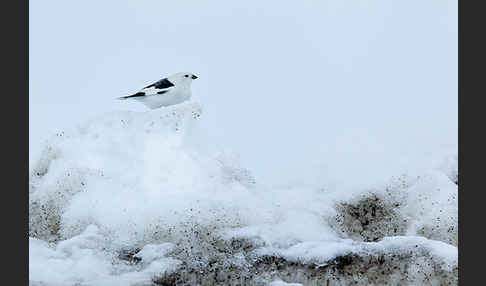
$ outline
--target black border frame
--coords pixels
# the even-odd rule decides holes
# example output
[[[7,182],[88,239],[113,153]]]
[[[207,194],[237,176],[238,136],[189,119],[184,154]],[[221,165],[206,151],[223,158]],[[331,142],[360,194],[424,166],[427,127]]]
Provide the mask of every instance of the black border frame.
[[[29,247],[28,240],[28,207],[29,173],[29,128],[28,122],[29,116],[28,104],[29,100],[29,69],[28,65],[29,55],[28,47],[29,5],[28,0],[3,2],[0,11],[4,12],[0,19],[3,31],[2,46],[2,54],[3,58],[2,65],[2,109],[1,116],[3,124],[2,133],[3,152],[6,159],[3,163],[3,179],[7,179],[7,182],[3,183],[1,216],[3,220],[1,235],[2,239],[3,261],[6,266],[2,270],[5,275],[2,279],[5,285],[29,285],[28,256]]]
[[[459,140],[458,144],[459,170],[459,231],[458,235],[459,243],[459,285],[482,285],[484,280],[481,276],[484,264],[482,253],[485,238],[481,233],[484,227],[484,217],[482,210],[486,209],[484,205],[485,200],[482,188],[483,184],[481,172],[484,164],[482,153],[486,143],[484,139],[481,117],[484,113],[485,105],[474,99],[480,99],[485,95],[483,82],[484,74],[484,51],[486,51],[484,36],[484,29],[482,24],[484,17],[484,9],[472,4],[482,2],[464,1],[458,0],[458,102]]]

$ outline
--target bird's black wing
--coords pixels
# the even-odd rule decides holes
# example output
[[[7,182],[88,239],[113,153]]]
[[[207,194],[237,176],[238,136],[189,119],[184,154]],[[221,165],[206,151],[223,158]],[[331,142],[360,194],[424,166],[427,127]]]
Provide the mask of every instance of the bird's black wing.
[[[158,81],[143,88],[141,91],[134,94],[128,96],[120,97],[119,99],[137,98],[141,97],[167,93],[169,90],[169,88],[176,86],[166,78],[165,78]]]
[[[126,99],[131,98],[142,97],[148,95],[144,92],[138,92],[132,95],[120,97],[117,99]],[[157,94],[163,94],[169,91],[167,90],[160,90],[162,91],[158,91]],[[152,94],[147,94],[150,95]]]
[[[139,92],[135,93],[135,94],[121,97],[117,98],[119,99],[125,99],[137,97],[141,97],[147,95],[143,92]]]
[[[157,89],[165,89],[173,86],[175,85],[166,78],[165,78],[145,87],[144,88],[144,89],[153,87]]]

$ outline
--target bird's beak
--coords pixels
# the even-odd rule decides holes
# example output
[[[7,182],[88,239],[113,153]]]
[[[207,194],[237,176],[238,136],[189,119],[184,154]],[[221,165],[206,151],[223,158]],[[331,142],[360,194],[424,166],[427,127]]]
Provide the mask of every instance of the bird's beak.
[[[193,79],[197,79],[198,77],[194,75],[193,74],[191,78]]]

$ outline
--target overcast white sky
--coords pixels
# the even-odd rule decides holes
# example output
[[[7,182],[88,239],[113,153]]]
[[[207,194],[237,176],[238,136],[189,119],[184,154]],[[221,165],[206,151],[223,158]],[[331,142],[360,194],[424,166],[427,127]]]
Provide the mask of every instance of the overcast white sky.
[[[293,176],[310,180],[326,178],[362,180],[388,176],[411,166],[417,166],[457,149],[457,1],[444,0],[322,1],[263,1],[257,0],[235,1],[108,1],[30,1],[30,161],[37,159],[43,141],[57,131],[74,126],[102,113],[118,110],[146,110],[142,104],[116,101],[116,97],[135,91],[146,84],[179,71],[190,71],[201,77],[193,85],[193,98],[203,103],[209,132],[223,145],[239,153],[244,164],[250,168],[260,180],[276,183],[284,173],[287,179]]]

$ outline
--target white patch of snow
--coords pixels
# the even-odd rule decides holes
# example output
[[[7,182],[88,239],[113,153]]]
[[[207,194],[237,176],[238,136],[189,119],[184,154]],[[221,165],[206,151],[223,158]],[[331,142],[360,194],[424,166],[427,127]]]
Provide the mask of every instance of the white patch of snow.
[[[109,243],[96,226],[90,224],[84,232],[70,239],[62,241],[56,246],[35,238],[29,238],[29,279],[32,281],[48,283],[50,285],[71,285],[77,283],[81,285],[132,285],[136,283],[150,283],[153,277],[159,273],[174,271],[179,263],[177,260],[165,257],[159,254],[151,256],[152,260],[144,267],[141,268],[127,265],[121,262],[116,262],[115,257],[116,254],[110,250]],[[149,256],[147,249],[145,255]]]
[[[303,286],[303,284],[297,283],[287,283],[281,280],[277,280],[279,279],[275,280],[269,283],[268,286]]]
[[[166,256],[173,250],[174,250],[175,246],[173,243],[164,243],[162,244],[148,244],[144,246],[141,250],[134,255],[136,257],[141,259],[145,263],[149,263],[157,259],[158,259],[162,258]]]
[[[431,171],[426,173],[418,180],[410,188],[406,189],[407,196],[403,206],[399,209],[400,213],[409,219],[410,223],[407,235],[423,235],[435,239],[448,242],[457,245],[458,211],[458,186],[443,173],[436,171]]]

